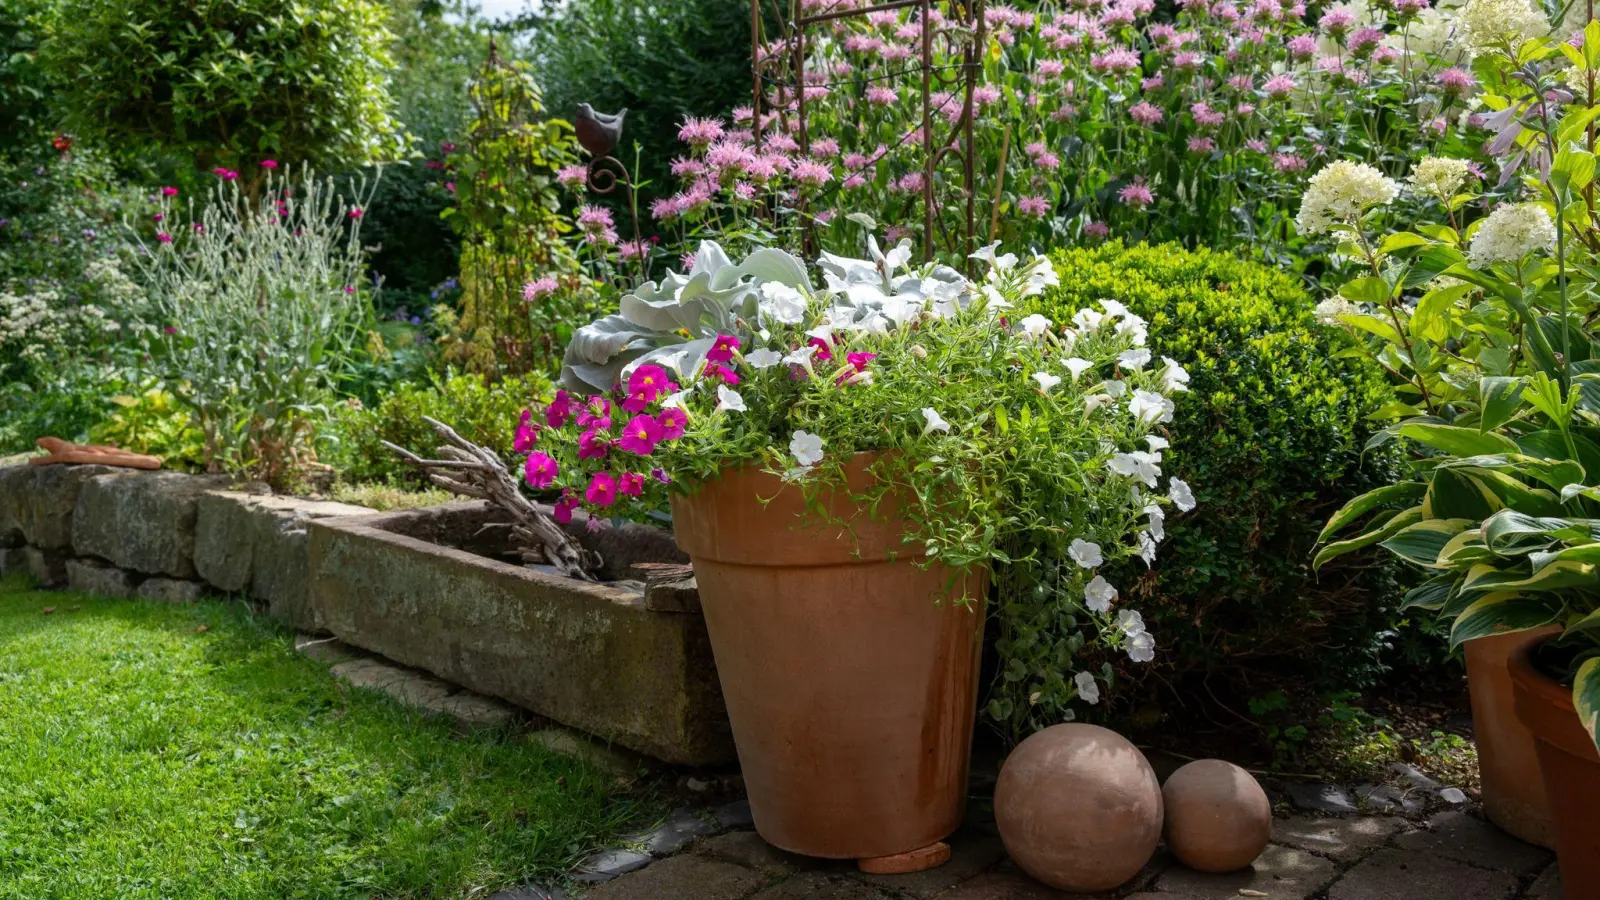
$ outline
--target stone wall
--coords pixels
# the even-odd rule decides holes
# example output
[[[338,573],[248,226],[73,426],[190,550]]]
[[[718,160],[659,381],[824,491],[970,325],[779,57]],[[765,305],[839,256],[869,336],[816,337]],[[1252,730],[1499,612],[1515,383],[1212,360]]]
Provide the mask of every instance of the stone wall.
[[[244,595],[295,630],[325,634],[646,754],[677,764],[710,765],[734,760],[731,736],[693,580],[645,589],[641,582],[584,583],[507,562],[507,536],[484,503],[466,503],[381,516],[361,507],[230,489],[227,479],[93,466],[0,467],[0,576],[21,570],[44,586],[63,586],[98,595],[190,603],[206,593]],[[602,578],[630,579],[634,562],[686,562],[667,533],[639,525],[588,531],[579,520],[571,531],[606,560]]]

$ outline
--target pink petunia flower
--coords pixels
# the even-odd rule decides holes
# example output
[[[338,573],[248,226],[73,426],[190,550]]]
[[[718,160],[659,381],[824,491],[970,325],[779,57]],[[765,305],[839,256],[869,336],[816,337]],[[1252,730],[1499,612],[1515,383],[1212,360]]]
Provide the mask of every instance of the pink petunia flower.
[[[579,438],[579,460],[605,458],[612,444],[597,429],[591,429],[584,432]]]
[[[532,421],[532,411],[524,408],[521,413],[514,435],[513,450],[518,453],[527,453],[537,442],[537,427]]]
[[[715,338],[713,346],[707,351],[706,359],[711,362],[718,363],[724,363],[732,360],[735,352],[741,349],[742,342],[737,336],[729,335],[720,335]]]
[[[610,473],[600,472],[593,476],[585,492],[585,499],[591,506],[607,507],[613,504],[618,498],[618,482]]]
[[[551,487],[559,473],[559,465],[553,458],[542,452],[535,452],[530,455],[525,462],[524,471],[525,482],[531,487],[537,490],[542,490]]]
[[[625,451],[644,456],[650,455],[663,437],[663,431],[655,418],[647,414],[635,415],[624,427],[618,446]]]
[[[558,523],[567,524],[571,522],[577,502],[569,496],[564,496],[553,506],[552,516]]]
[[[642,495],[645,484],[644,476],[634,472],[626,472],[621,477],[619,487],[619,494],[637,497]]]
[[[656,419],[661,429],[661,440],[675,440],[681,437],[685,432],[688,419],[687,414],[683,409],[676,407],[669,407],[660,411]]]
[[[568,392],[564,389],[558,389],[552,401],[547,408],[545,414],[547,424],[553,428],[559,428],[563,426],[572,414],[572,400]]]

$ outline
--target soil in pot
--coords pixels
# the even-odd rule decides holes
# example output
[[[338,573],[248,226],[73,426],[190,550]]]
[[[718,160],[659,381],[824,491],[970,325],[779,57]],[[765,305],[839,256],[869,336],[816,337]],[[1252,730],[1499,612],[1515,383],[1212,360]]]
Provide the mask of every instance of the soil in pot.
[[[1534,737],[1556,837],[1556,846],[1565,894],[1568,900],[1586,900],[1600,896],[1600,808],[1600,754],[1581,724],[1572,702],[1571,688],[1555,680],[1566,668],[1550,662],[1551,644],[1547,641],[1519,651],[1508,661],[1517,712]]]

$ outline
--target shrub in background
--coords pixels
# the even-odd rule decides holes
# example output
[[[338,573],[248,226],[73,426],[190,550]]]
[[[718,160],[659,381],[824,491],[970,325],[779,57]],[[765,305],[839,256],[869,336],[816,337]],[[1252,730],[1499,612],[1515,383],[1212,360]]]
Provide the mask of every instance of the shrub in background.
[[[1347,684],[1376,674],[1386,629],[1401,597],[1390,566],[1375,557],[1312,574],[1312,552],[1321,525],[1340,504],[1391,477],[1393,461],[1384,453],[1361,453],[1374,428],[1364,418],[1393,397],[1380,368],[1351,354],[1352,338],[1318,321],[1314,304],[1294,277],[1217,251],[1115,243],[1054,253],[1061,284],[1017,313],[1040,312],[1059,321],[1099,298],[1119,299],[1148,320],[1151,351],[1181,361],[1192,375],[1191,392],[1178,407],[1168,460],[1192,484],[1201,511],[1167,520],[1168,541],[1154,570],[1135,564],[1116,581],[1139,601],[1176,674],[1286,665]]]
[[[549,381],[541,375],[511,376],[495,381],[477,373],[459,373],[453,370],[433,377],[432,383],[402,383],[371,407],[353,401],[340,405],[326,431],[327,441],[320,455],[350,481],[386,481],[425,484],[427,479],[406,465],[380,442],[387,441],[427,455],[438,443],[438,437],[422,417],[430,417],[449,424],[467,439],[492,449],[508,461],[512,459],[514,428],[521,410],[548,401],[554,391]]]

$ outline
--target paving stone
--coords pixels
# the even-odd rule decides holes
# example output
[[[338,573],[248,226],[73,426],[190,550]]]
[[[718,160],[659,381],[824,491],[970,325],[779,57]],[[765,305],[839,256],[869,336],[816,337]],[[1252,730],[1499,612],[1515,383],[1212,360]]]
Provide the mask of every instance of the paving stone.
[[[986,879],[997,884],[1006,883],[1032,886],[1018,897],[1031,900],[1035,897],[1068,900],[1108,900],[1130,892],[1159,890],[1154,883],[1160,875],[1178,865],[1176,858],[1164,847],[1159,847],[1148,862],[1130,879],[1113,889],[1094,894],[1067,893],[1047,887],[1031,878],[1011,858],[1004,859],[994,870],[960,886],[984,884]],[[945,895],[941,894],[937,900],[944,900]]]
[[[644,592],[644,603],[647,610],[693,614],[702,614],[696,578],[691,577],[686,579],[647,586]]]
[[[645,851],[657,856],[665,856],[676,852],[696,837],[714,833],[718,829],[701,817],[696,811],[686,808],[676,809],[661,823],[648,831],[622,838],[625,843],[639,845]]]
[[[1200,873],[1178,865],[1164,872],[1156,882],[1156,890],[1192,895],[1200,900],[1237,900],[1242,891],[1257,891],[1275,900],[1303,900],[1320,890],[1333,879],[1335,872],[1333,863],[1296,849],[1270,844],[1250,869],[1224,874]]]
[[[1328,892],[1328,900],[1418,900],[1422,898],[1448,898],[1452,900],[1508,900],[1516,891],[1518,881],[1510,874],[1479,869],[1430,854],[1387,849],[1376,852],[1345,874]]]
[[[1286,820],[1274,821],[1272,840],[1277,843],[1342,861],[1353,861],[1404,828],[1404,820],[1391,817],[1359,817],[1334,819],[1299,816]]]
[[[137,580],[135,574],[96,560],[88,559],[72,559],[65,562],[67,586],[72,590],[100,597],[125,598],[133,595]]]
[[[770,879],[762,873],[713,858],[691,855],[683,855],[656,862],[641,870],[614,879],[585,895],[585,900],[741,900],[768,883]]]
[[[931,898],[994,866],[1006,856],[1004,846],[998,838],[969,832],[961,832],[948,839],[952,849],[950,861],[941,866],[919,872],[895,875],[874,875],[857,872],[855,878],[916,898]]]
[[[60,551],[30,546],[24,548],[25,568],[30,578],[38,585],[44,587],[58,587],[66,584],[67,580],[66,564],[68,556]]]
[[[1552,854],[1543,848],[1520,841],[1487,822],[1460,811],[1448,811],[1437,814],[1428,821],[1429,830],[1412,832],[1398,837],[1397,844],[1401,849],[1427,851],[1449,859],[1479,867],[1519,874],[1529,874],[1546,865],[1552,858]]]
[[[1410,764],[1396,761],[1388,766],[1389,771],[1402,779],[1414,787],[1425,790],[1435,790],[1443,786],[1440,783]]]
[[[1369,812],[1414,814],[1422,812],[1425,808],[1425,803],[1420,795],[1420,789],[1409,790],[1391,785],[1376,785],[1366,784],[1357,786],[1354,791],[1357,798]]]
[[[1314,784],[1296,783],[1288,786],[1287,792],[1292,803],[1298,808],[1318,812],[1340,814],[1359,812],[1348,792],[1337,786],[1329,784]]]
[[[714,857],[752,869],[772,877],[787,876],[814,862],[807,858],[781,850],[769,844],[753,831],[739,831],[727,833],[695,844],[695,853]]]
[[[749,828],[753,826],[753,814],[748,799],[740,799],[723,805],[716,808],[713,813],[719,825],[724,829]]]
[[[596,884],[609,881],[619,876],[642,869],[650,863],[652,858],[647,854],[627,849],[617,849],[594,854],[582,862],[573,880],[585,883]]]
[[[297,632],[294,641],[295,651],[311,659],[331,665],[363,657],[359,651],[335,638],[321,637]]]
[[[1564,900],[1564,896],[1559,866],[1552,863],[1533,883],[1527,890],[1524,896],[1527,900]]]
[[[463,691],[446,697],[430,710],[454,720],[458,729],[469,731],[500,727],[521,718],[521,711],[510,705],[497,700],[470,692]]]
[[[819,872],[805,872],[752,895],[751,900],[826,900],[891,900],[892,895],[876,887],[856,880],[842,874]]]
[[[135,595],[140,598],[161,602],[179,604],[189,604],[197,602],[208,594],[209,586],[202,582],[158,577],[152,577],[143,581],[135,591]]]
[[[357,659],[335,665],[329,670],[333,675],[355,687],[379,691],[408,706],[421,707],[444,700],[450,693],[449,686],[435,679],[373,659]]]
[[[526,740],[549,751],[586,761],[617,774],[634,775],[647,766],[643,758],[625,748],[601,743],[584,734],[562,727],[551,727],[536,730],[529,733]]]

